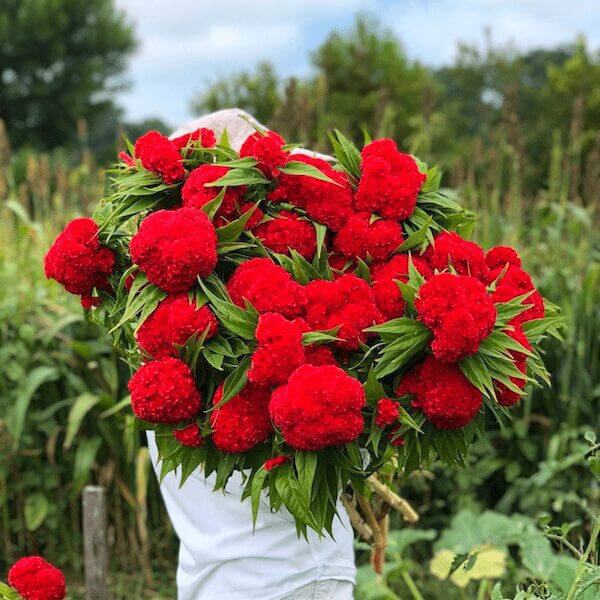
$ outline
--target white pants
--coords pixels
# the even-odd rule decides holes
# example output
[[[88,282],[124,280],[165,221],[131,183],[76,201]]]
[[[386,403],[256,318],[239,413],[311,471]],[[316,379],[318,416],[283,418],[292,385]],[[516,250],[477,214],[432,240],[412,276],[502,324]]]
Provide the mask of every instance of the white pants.
[[[329,579],[314,582],[303,586],[291,594],[284,597],[282,600],[352,600],[353,596],[353,585],[347,581]]]

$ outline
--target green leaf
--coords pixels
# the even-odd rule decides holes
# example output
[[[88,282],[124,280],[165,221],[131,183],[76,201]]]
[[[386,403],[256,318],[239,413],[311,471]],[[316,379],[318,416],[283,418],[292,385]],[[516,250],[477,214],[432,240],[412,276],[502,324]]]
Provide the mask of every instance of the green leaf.
[[[426,241],[428,232],[429,232],[433,219],[432,217],[428,217],[427,221],[416,231],[408,236],[400,246],[396,249],[396,253],[407,252],[407,251],[420,246]]]
[[[221,400],[211,408],[212,412],[226,403],[237,394],[240,392],[247,382],[247,372],[249,368],[251,357],[247,357],[242,360],[233,372],[228,375],[223,384],[223,392]]]
[[[77,397],[70,410],[68,415],[65,439],[63,445],[63,449],[68,450],[71,446],[80,428],[82,422],[87,413],[99,402],[100,398],[97,396],[88,392],[85,392]]]
[[[253,525],[255,526],[259,508],[260,498],[266,477],[269,473],[264,468],[260,468],[255,474],[252,480],[251,503],[252,509],[252,513]]]
[[[288,175],[305,176],[311,177],[337,186],[341,185],[329,177],[316,167],[312,165],[299,161],[289,161],[285,166],[280,168],[280,172]]]
[[[207,183],[206,182],[205,187],[237,186],[244,186],[260,184],[265,185],[269,184],[269,182],[258,168],[235,168],[229,170],[224,176],[213,182]]]
[[[221,244],[236,241],[244,230],[248,222],[259,205],[255,204],[237,219],[223,226],[216,229],[217,236],[219,244]]]
[[[24,504],[24,511],[25,523],[28,531],[34,531],[40,527],[46,518],[49,507],[49,503],[45,495],[38,492],[27,497]]]
[[[335,155],[340,165],[355,183],[359,180],[361,175],[360,168],[362,158],[360,152],[352,142],[338,130],[336,129],[333,134],[328,135]]]
[[[205,203],[201,208],[204,213],[208,216],[211,221],[214,219],[216,213],[220,207],[223,201],[227,189],[225,186],[218,194],[215,198]]]

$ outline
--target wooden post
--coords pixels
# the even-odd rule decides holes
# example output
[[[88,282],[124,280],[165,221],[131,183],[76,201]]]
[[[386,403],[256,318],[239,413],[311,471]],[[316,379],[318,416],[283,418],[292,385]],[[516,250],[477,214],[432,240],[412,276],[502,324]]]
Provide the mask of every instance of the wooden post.
[[[107,520],[106,497],[104,488],[100,486],[85,486],[83,493],[83,527],[86,600],[108,600],[108,594],[106,585],[108,562],[107,533]]]

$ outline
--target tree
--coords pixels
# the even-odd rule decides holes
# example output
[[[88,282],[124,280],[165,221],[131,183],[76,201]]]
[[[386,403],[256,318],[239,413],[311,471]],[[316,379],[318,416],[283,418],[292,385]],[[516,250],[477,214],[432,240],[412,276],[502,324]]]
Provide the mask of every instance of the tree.
[[[0,0],[0,116],[6,123],[12,143],[16,146],[26,144],[42,148],[51,148],[58,145],[66,145],[77,139],[77,121],[86,120],[91,131],[108,115],[116,114],[111,94],[121,87],[119,77],[123,71],[126,59],[135,47],[133,31],[121,11],[116,10],[114,0]]]

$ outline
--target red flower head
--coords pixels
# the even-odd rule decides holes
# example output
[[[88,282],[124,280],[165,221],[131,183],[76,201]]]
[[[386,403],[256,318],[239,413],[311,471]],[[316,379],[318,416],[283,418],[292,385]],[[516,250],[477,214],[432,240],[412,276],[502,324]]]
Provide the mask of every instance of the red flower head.
[[[453,362],[477,352],[480,344],[492,331],[495,323],[496,311],[492,300],[482,283],[473,277],[442,273],[433,276],[420,287],[415,303],[419,319],[433,332],[434,339],[431,346],[434,356],[444,362]]]
[[[450,265],[460,275],[475,277],[481,281],[487,283],[489,271],[483,250],[475,243],[464,239],[454,232],[443,232],[435,237],[433,243],[427,249],[423,257],[434,271],[446,271]]]
[[[92,219],[86,218],[78,218],[69,223],[56,239],[45,256],[44,265],[46,277],[57,281],[70,293],[85,296],[90,296],[93,288],[104,289],[110,287],[107,278],[112,272],[115,260],[113,252],[108,248],[100,244],[98,237],[98,227]]]
[[[206,305],[198,308],[194,302],[190,302],[187,293],[166,297],[143,323],[137,333],[137,341],[140,347],[154,358],[160,358],[168,356],[178,356],[178,350],[175,345],[182,346],[194,334],[200,335],[208,329],[206,340],[216,336],[218,326],[217,321],[211,310]]]
[[[288,383],[273,392],[269,406],[269,410],[274,423],[280,430],[286,442],[292,447],[298,450],[319,450],[326,447],[347,443],[356,439],[363,429],[363,417],[361,411],[365,403],[365,394],[361,384],[338,367],[303,365],[290,376]]]
[[[521,395],[510,389],[500,382],[496,382],[495,385],[496,396],[498,403],[504,406],[511,406],[517,403],[520,399]],[[505,333],[522,345],[525,349],[530,351],[532,348],[520,325],[518,325],[512,329],[506,329]],[[525,375],[527,371],[527,354],[516,351],[510,351],[511,355],[514,361],[515,367]],[[522,390],[524,390],[526,384],[526,380],[522,378],[510,377],[510,381]]]
[[[352,213],[352,189],[345,175],[333,169],[330,164],[323,160],[302,154],[293,154],[292,160],[306,163],[317,168],[339,185],[331,183],[308,176],[281,174],[278,178],[278,186],[267,198],[272,202],[286,202],[304,209],[311,219],[323,224],[336,231],[343,226]]]
[[[248,137],[240,148],[240,157],[254,157],[258,162],[258,168],[268,177],[272,179],[278,176],[279,172],[279,168],[285,165],[288,158],[289,152],[282,150],[286,142],[280,135],[273,131],[269,131],[265,134],[259,132],[255,132]]]
[[[362,213],[351,216],[334,238],[334,248],[336,252],[350,259],[359,258],[364,259],[368,256],[377,261],[384,261],[396,250],[403,240],[403,234],[401,226],[395,221],[379,219],[370,224],[370,215]]]
[[[266,471],[270,471],[279,466],[286,463],[290,460],[287,456],[280,455],[276,457],[269,459],[264,463],[263,467]]]
[[[379,428],[383,429],[397,422],[399,415],[399,405],[397,401],[389,398],[381,398],[377,404],[375,423]]]
[[[185,134],[172,139],[172,141],[180,151],[186,148],[189,142],[199,143],[199,146],[203,148],[213,148],[216,144],[216,138],[213,130],[206,128],[200,128],[191,133]]]
[[[308,302],[306,308],[306,319],[311,328],[325,330],[340,327],[337,335],[342,341],[335,342],[339,347],[348,350],[355,350],[368,339],[364,329],[383,321],[383,317],[375,304],[371,288],[365,281],[354,275],[343,275],[334,281],[316,280],[306,286],[306,294]]]
[[[38,556],[23,557],[11,567],[8,573],[8,583],[13,588],[26,600],[63,600],[66,595],[66,588],[65,577],[61,571]]]
[[[204,212],[190,208],[181,208],[176,210],[160,210],[149,215],[142,221],[139,231],[133,237],[130,244],[130,253],[132,259],[146,275],[149,281],[169,293],[183,292],[189,290],[196,281],[197,277],[207,277],[217,264],[217,239],[214,227]]]
[[[357,211],[375,212],[384,217],[391,219],[403,220],[407,218],[413,213],[419,192],[426,178],[424,174],[420,173],[417,165],[413,158],[407,154],[399,152],[395,142],[390,139],[382,139],[371,142],[362,149],[361,177],[354,201]]]
[[[400,281],[404,283],[408,282],[408,273],[409,265],[408,254],[399,254],[394,256],[387,262],[374,264],[371,269],[372,281],[372,288],[376,304],[387,320],[402,316],[405,310],[405,303],[401,291],[396,282]],[[431,276],[432,272],[427,263],[417,256],[412,256],[412,262],[417,271],[426,278]]]
[[[193,423],[181,429],[172,431],[174,436],[182,446],[191,447],[199,447],[203,445],[204,441],[201,435],[199,427],[197,423]]]
[[[272,427],[268,410],[270,395],[270,388],[247,384],[244,388],[235,396],[210,414],[210,422],[214,432],[212,438],[215,446],[222,451],[232,453],[246,452],[258,444],[266,442],[272,432]],[[213,405],[218,404],[222,398],[223,386],[221,385],[217,390],[213,398]]]
[[[434,356],[428,355],[423,362],[419,364],[403,377],[396,391],[398,395],[413,394],[412,406],[423,411],[428,420],[439,429],[455,429],[467,425],[477,414],[482,404],[482,395],[465,377],[457,365],[440,362]]]
[[[201,398],[190,369],[183,361],[171,357],[167,357],[148,362],[138,369],[129,382],[128,387],[130,392],[133,411],[137,418],[154,423],[175,423],[192,418],[198,414],[201,406]]]
[[[221,187],[207,187],[206,184],[214,182],[226,175],[230,168],[207,164],[203,164],[192,171],[181,189],[182,201],[182,206],[200,209],[207,203],[215,198],[221,191]],[[220,207],[216,213],[214,221],[216,226],[223,226],[226,222],[234,220],[240,216],[240,206],[243,202],[243,197],[246,190],[246,186],[235,186],[227,188]]]
[[[286,211],[281,211],[275,219],[263,223],[254,230],[255,235],[260,238],[265,247],[282,254],[288,254],[290,249],[294,249],[306,259],[311,260],[316,250],[316,232],[314,226],[309,221],[301,220],[297,214]]]
[[[248,380],[254,384],[272,386],[279,385],[286,382],[290,374],[299,366],[304,363],[305,357],[304,347],[302,343],[302,331],[297,323],[289,321],[277,313],[265,313],[259,316],[256,332],[257,348],[252,356],[250,368],[248,372]]]
[[[81,296],[81,303],[82,307],[86,310],[91,310],[92,308],[100,305],[102,300],[101,297],[88,295],[89,296]]]
[[[513,248],[504,246],[497,246],[489,249],[485,256],[485,260],[487,265],[490,270],[500,269],[501,270],[507,265],[517,267],[521,267],[521,260],[517,252]]]
[[[509,266],[502,278],[497,282],[495,291],[492,294],[493,303],[506,302],[529,292],[533,292],[521,303],[525,305],[532,305],[528,309],[511,320],[510,325],[517,326],[531,320],[543,318],[545,313],[544,302],[542,297],[536,289],[528,273],[519,267],[515,266]],[[495,282],[505,267],[498,267],[490,272],[490,280]]]
[[[232,275],[227,284],[228,291],[234,303],[244,308],[246,299],[259,313],[270,312],[276,312],[288,318],[292,318],[301,314],[306,304],[306,298],[303,287],[291,278],[290,274],[267,258],[254,258],[241,264]]]
[[[322,345],[319,346],[315,345],[305,346],[305,362],[314,366],[332,365],[337,366],[338,364],[332,351],[329,347]]]
[[[143,167],[148,170],[155,173],[161,177],[165,184],[169,185],[182,180],[184,176],[185,171],[178,146],[172,141],[163,135],[156,131],[149,131],[138,139],[135,144],[135,156],[140,160]]]

